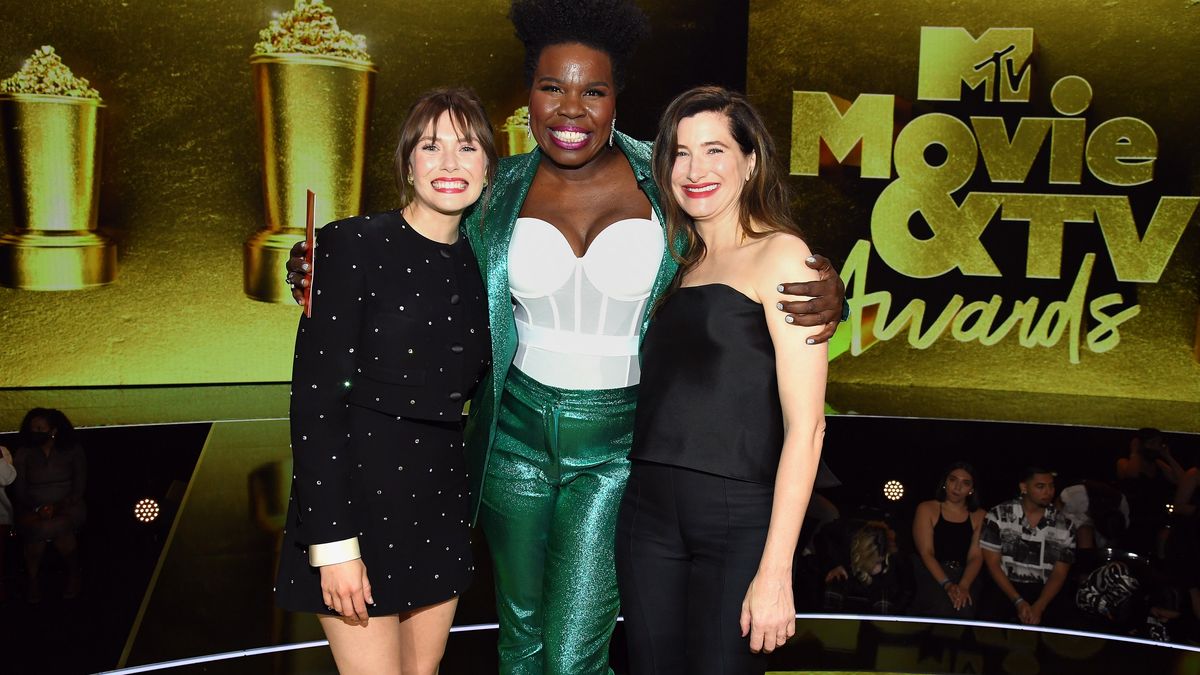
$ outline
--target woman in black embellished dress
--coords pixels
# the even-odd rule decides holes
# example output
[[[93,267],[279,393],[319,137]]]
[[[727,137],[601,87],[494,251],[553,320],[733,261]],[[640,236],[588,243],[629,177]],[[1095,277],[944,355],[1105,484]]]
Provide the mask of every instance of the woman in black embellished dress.
[[[478,199],[496,164],[492,132],[478,99],[466,89],[432,91],[418,99],[401,129],[396,165],[404,208],[330,223],[321,230],[314,250],[313,313],[299,322],[292,385],[291,424],[294,476],[276,590],[278,603],[286,609],[318,613],[341,673],[434,673],[442,656],[457,601],[471,579],[467,478],[463,452],[463,410],[490,361],[490,341],[482,281],[472,248],[458,230],[462,213]]]

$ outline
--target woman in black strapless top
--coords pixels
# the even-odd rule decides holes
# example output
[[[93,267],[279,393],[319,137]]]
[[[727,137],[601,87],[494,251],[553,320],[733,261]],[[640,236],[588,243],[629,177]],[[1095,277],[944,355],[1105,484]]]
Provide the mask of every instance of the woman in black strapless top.
[[[810,497],[824,434],[823,403],[828,354],[825,345],[811,345],[811,330],[790,328],[774,307],[783,297],[774,280],[792,274],[810,275],[802,263],[811,254],[790,220],[774,147],[759,116],[741,95],[711,86],[682,93],[665,112],[654,150],[654,175],[662,190],[669,237],[687,237],[675,290],[658,306],[642,347],[643,366],[631,456],[632,467],[618,522],[617,567],[632,674],[761,673],[766,669],[762,655],[782,646],[795,631],[791,567],[801,522]]]
[[[971,618],[975,616],[976,583],[982,564],[979,537],[985,513],[980,507],[976,487],[976,471],[967,462],[955,462],[946,468],[938,485],[936,498],[918,504],[913,525],[913,536],[920,564],[914,565],[916,573],[916,594],[913,608],[916,613],[928,616]]]

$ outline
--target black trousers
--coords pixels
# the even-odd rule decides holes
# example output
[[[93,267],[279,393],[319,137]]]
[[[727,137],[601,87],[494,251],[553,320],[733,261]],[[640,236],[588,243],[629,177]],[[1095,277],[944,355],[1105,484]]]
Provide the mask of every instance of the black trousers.
[[[765,657],[751,653],[748,638],[741,637],[740,614],[746,591],[757,570],[765,544],[773,498],[773,486],[735,480],[682,468],[634,461],[617,524],[616,563],[632,675],[703,675],[762,674],[766,667]]]
[[[989,621],[1019,623],[1017,608],[989,577],[986,584],[980,612],[980,619]],[[1073,602],[1074,591],[1064,586],[1048,605],[1042,616],[1040,626],[1059,627],[1067,626],[1069,619],[1068,612]],[[1010,582],[1022,597],[1029,603],[1033,603],[1040,597],[1044,584],[1032,583]]]

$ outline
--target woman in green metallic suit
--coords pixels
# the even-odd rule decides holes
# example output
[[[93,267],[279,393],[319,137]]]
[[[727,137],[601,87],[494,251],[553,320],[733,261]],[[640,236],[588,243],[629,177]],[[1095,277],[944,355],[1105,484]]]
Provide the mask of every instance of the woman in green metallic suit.
[[[530,90],[530,132],[539,147],[531,153],[502,159],[485,205],[463,223],[480,263],[487,291],[493,344],[493,363],[473,402],[465,438],[474,514],[488,541],[495,567],[501,674],[574,674],[608,673],[608,647],[619,605],[613,549],[617,514],[628,473],[636,387],[641,372],[637,352],[652,308],[677,271],[667,243],[650,164],[650,146],[616,131],[616,101],[633,49],[648,32],[647,18],[631,0],[515,0],[510,16],[526,50],[525,70]],[[845,291],[826,259],[809,260],[823,280],[806,284],[784,284],[786,292],[815,299],[779,305],[794,325],[827,325],[816,341],[826,340],[835,329]],[[288,268],[299,273],[301,261],[294,256]]]
[[[526,51],[526,75],[530,90],[530,132],[539,147],[531,153],[502,160],[486,211],[465,221],[485,274],[493,335],[492,376],[481,385],[467,430],[468,463],[478,519],[490,546],[495,568],[501,673],[607,673],[608,646],[619,606],[613,549],[618,508],[628,475],[634,406],[640,371],[638,348],[652,308],[677,271],[666,237],[650,164],[650,146],[616,131],[616,102],[633,48],[649,32],[646,17],[632,2],[608,0],[517,0],[509,14]],[[827,289],[819,289],[836,317],[841,301],[840,283],[833,274]]]

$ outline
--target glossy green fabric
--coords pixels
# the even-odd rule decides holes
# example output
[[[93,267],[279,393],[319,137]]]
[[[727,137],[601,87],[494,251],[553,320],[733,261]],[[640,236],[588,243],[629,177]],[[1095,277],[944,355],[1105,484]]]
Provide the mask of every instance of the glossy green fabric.
[[[502,160],[488,193],[463,223],[476,254],[487,292],[493,354],[492,367],[472,402],[465,440],[473,522],[478,521],[488,539],[496,571],[498,616],[500,624],[500,669],[501,673],[569,675],[607,672],[609,643],[618,607],[613,556],[616,516],[627,477],[636,388],[587,392],[558,390],[536,383],[511,366],[518,344],[509,286],[508,250],[515,225],[542,155],[539,150]],[[615,143],[628,159],[640,189],[646,195],[660,223],[665,221],[651,172],[651,146],[616,132]],[[678,268],[670,252],[681,250],[683,239],[666,244],[639,332],[644,339],[650,309],[668,288]]]
[[[501,396],[517,347],[517,337],[509,287],[508,266],[508,248],[517,219],[542,155],[536,148],[533,152],[502,159],[492,184],[483,198],[464,221],[464,229],[477,256],[487,291],[493,352],[491,372],[480,386],[471,405],[471,416],[466,427],[466,449],[472,499],[472,519],[477,518],[480,497],[494,437]],[[651,144],[633,139],[619,131],[615,133],[615,144],[626,155],[640,188],[649,200],[660,223],[665,221],[659,202],[659,192],[651,174]],[[673,242],[667,242],[640,331],[643,338],[649,322],[649,311],[670,285],[677,269],[671,250],[680,251],[684,244],[682,237]]]
[[[494,563],[499,623],[500,673],[519,675],[600,675],[608,673],[609,642],[618,612],[619,598],[615,575],[614,546],[618,508],[629,473],[629,455],[637,387],[594,391],[562,390],[542,385],[514,368],[502,395],[497,428],[478,518],[487,538]]]

